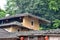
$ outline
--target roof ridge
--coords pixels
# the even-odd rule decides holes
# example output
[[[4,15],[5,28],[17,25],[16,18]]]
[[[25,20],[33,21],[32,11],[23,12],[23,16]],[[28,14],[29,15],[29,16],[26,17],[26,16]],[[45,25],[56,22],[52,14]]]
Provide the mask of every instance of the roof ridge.
[[[23,13],[14,15],[8,17],[2,18],[0,20],[8,19],[16,17],[23,17],[21,16],[25,17],[23,16],[29,16],[37,18],[39,20],[45,21],[45,23],[50,23],[50,21],[45,19],[46,18],[42,18],[38,16],[34,15],[30,13]]]

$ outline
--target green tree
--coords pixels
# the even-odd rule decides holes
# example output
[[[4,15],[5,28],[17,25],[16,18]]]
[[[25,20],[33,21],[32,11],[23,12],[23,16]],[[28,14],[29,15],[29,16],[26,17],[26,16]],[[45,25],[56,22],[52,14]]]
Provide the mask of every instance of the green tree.
[[[42,17],[45,18],[51,21],[51,26],[49,25],[49,26],[47,26],[47,28],[49,29],[49,28],[53,28],[51,26],[53,26],[52,21],[54,21],[55,19],[60,19],[60,0],[7,0],[7,7],[6,8],[7,13],[9,13],[9,14],[13,15],[13,14],[25,13],[25,12],[31,13],[40,17]],[[45,24],[44,27],[46,27]],[[48,28],[48,27],[50,27]]]
[[[6,12],[7,14],[14,15],[17,8],[16,4],[15,4],[14,0],[7,0]]]
[[[7,0],[7,8],[6,6],[7,10],[6,8],[7,12],[8,13],[12,14],[19,13],[23,13],[28,12],[39,16],[44,17],[48,19],[51,19],[49,18],[51,13],[52,16],[53,14],[55,19],[55,16],[54,14],[58,11],[59,13],[60,8],[59,10],[60,6],[60,3],[59,5],[60,1],[60,0],[56,1],[58,0],[45,0],[47,1],[43,0]]]
[[[53,27],[56,28],[60,28],[60,20],[57,19],[52,22],[54,22]]]
[[[5,17],[6,13],[4,10],[0,9],[0,18],[1,18]]]

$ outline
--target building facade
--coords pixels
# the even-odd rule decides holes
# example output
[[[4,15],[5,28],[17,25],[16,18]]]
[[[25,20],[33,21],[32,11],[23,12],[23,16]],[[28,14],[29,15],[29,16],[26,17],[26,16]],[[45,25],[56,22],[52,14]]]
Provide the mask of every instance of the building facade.
[[[57,31],[53,33],[53,31],[55,31],[54,29],[51,33],[50,30],[46,31],[45,30],[39,31],[40,25],[41,23],[45,23],[46,24],[51,22],[43,18],[37,16],[31,15],[33,14],[23,13],[24,14],[19,14],[10,16],[3,18],[0,19],[0,40],[52,40],[54,38],[54,40],[55,40],[55,38],[59,38],[60,36],[56,36],[58,35],[56,34],[60,35],[58,33],[60,33],[60,32],[56,33],[58,32]],[[56,39],[56,40],[57,40],[58,39]]]
[[[4,30],[0,29],[2,32],[3,30],[3,34],[1,31],[0,33],[0,40],[60,40],[60,29],[55,29],[47,30],[35,31],[27,31],[21,32],[23,31],[17,32],[9,32],[9,33]]]
[[[41,18],[37,16],[35,16],[31,14],[23,13],[25,14],[19,14],[11,16],[10,16],[0,19],[0,28],[3,28],[9,32],[22,31],[37,30],[39,30],[40,26],[40,23],[49,23],[51,22],[43,18]]]

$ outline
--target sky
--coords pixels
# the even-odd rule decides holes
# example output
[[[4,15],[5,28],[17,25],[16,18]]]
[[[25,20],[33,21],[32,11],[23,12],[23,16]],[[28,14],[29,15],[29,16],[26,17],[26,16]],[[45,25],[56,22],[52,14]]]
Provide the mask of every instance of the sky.
[[[6,0],[0,0],[0,8],[4,10],[5,10]]]

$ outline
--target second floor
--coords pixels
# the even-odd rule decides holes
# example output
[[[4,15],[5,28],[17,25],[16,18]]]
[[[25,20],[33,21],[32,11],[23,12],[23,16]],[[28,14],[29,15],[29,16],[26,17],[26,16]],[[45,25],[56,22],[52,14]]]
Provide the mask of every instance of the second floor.
[[[39,30],[40,23],[47,22],[47,19],[46,21],[38,18],[39,17],[34,16],[29,14],[30,15],[24,14],[23,15],[19,14],[21,15],[7,17],[3,19],[0,19],[0,25],[3,24],[11,23],[12,22],[17,21],[18,22],[25,27],[35,30]]]

